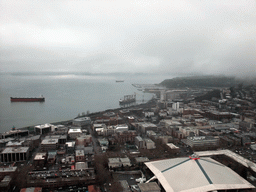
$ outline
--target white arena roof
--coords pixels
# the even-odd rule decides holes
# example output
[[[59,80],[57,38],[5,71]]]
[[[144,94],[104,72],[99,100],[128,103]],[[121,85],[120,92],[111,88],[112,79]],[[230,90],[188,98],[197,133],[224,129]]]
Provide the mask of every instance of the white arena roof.
[[[212,151],[203,151],[195,152],[195,154],[201,157],[206,156],[223,155],[225,155],[229,157],[246,167],[250,167],[255,173],[256,171],[256,164],[249,160],[229,150],[216,150]]]
[[[159,181],[165,190],[169,192],[202,192],[219,190],[238,189],[250,189],[255,187],[232,170],[220,163],[208,157],[198,158],[184,158],[177,158],[157,161],[149,162],[145,163],[148,168],[153,172],[155,176]]]

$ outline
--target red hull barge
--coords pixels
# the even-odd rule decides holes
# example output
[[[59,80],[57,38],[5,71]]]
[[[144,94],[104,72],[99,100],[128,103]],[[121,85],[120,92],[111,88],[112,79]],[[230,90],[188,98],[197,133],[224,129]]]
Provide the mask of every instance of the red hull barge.
[[[34,98],[22,98],[10,97],[10,101],[13,102],[45,102],[45,98],[44,97]]]

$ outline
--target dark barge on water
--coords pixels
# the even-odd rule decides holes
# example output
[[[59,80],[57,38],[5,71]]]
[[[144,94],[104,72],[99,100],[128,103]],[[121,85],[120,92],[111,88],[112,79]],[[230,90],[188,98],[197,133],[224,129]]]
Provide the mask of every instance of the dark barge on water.
[[[34,98],[26,97],[10,97],[10,101],[13,102],[45,102],[45,98],[42,96],[40,97],[32,97]]]

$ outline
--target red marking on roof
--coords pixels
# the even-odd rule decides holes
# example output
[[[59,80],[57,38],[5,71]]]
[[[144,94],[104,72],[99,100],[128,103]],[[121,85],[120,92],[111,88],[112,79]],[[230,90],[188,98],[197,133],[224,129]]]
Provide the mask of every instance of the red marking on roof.
[[[199,157],[193,157],[189,156],[189,158],[193,160],[197,160],[201,158]]]

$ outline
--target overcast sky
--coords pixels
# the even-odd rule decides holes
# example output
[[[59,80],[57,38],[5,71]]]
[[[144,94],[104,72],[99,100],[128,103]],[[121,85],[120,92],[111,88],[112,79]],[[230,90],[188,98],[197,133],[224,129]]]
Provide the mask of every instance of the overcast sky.
[[[0,63],[0,72],[35,71],[65,71],[69,72],[79,71],[97,73],[120,72],[132,72],[183,74],[220,74],[244,76],[251,76],[256,75],[256,0],[189,0],[185,1],[181,0],[126,0],[44,0],[0,0]]]

